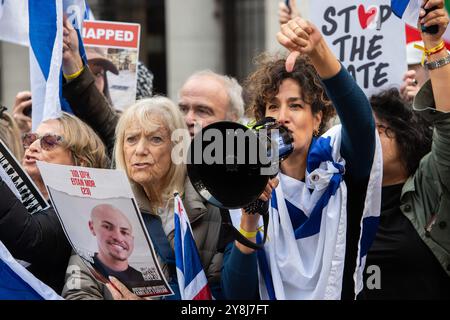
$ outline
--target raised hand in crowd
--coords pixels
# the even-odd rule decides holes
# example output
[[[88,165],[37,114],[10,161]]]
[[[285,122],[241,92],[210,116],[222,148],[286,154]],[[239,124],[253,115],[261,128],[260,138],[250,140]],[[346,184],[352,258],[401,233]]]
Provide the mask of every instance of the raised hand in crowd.
[[[444,6],[444,0],[423,0],[423,8],[420,13],[419,19],[419,23],[427,27],[434,25],[438,25],[438,32],[434,34],[422,32],[420,27],[422,39],[425,45],[425,49],[432,53],[427,55],[427,60],[425,66],[429,71],[435,101],[436,109],[443,111],[450,111],[450,104],[447,102],[450,101],[450,92],[449,88],[450,80],[450,60],[448,51],[445,48],[443,39],[443,35],[446,30],[449,23],[449,19],[448,14]],[[431,9],[432,8],[436,8],[427,14],[426,13],[425,9]]]
[[[411,103],[416,95],[420,88],[416,79],[416,71],[414,70],[409,70],[404,74],[403,78],[403,82],[400,87],[400,94],[403,100],[409,103]]]
[[[297,7],[297,0],[288,0],[289,7],[286,3],[286,1],[280,1],[279,3],[279,7],[278,11],[279,21],[280,25],[287,23],[288,21],[301,16],[299,11]]]
[[[31,92],[27,91],[22,91],[16,94],[13,110],[13,116],[22,133],[27,133],[31,131],[32,124],[31,113],[32,105]]]
[[[83,62],[79,53],[79,49],[78,36],[76,31],[67,17],[65,17],[63,24],[63,58],[62,67],[64,75],[71,75],[75,74],[83,68]]]
[[[317,72],[321,78],[329,78],[337,74],[341,68],[341,65],[326,43],[322,35],[315,25],[303,18],[297,17],[282,25],[281,30],[277,35],[278,42],[291,52],[286,61],[286,70],[291,73],[294,68],[295,62],[300,53],[308,55]]]

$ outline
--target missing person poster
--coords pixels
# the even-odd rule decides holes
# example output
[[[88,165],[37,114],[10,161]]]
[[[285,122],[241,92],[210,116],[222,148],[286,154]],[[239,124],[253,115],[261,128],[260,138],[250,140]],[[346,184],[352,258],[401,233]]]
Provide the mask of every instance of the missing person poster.
[[[103,88],[103,93],[116,109],[123,110],[127,107],[135,103],[136,97],[137,73],[140,33],[140,24],[123,23],[102,21],[84,21],[82,38],[85,47],[88,64],[96,78],[96,84]]]
[[[107,283],[109,276],[113,276],[123,283],[133,293],[142,297],[155,297],[173,294],[159,266],[156,254],[124,171],[97,169],[57,165],[41,162],[37,163],[49,194],[50,199],[60,220],[67,237],[75,250],[98,280]]]
[[[33,214],[48,208],[48,204],[34,183],[18,162],[10,151],[3,142],[4,141],[0,140],[0,175],[2,179],[16,196],[22,203],[30,214]]]
[[[352,0],[324,0],[309,2],[309,20],[316,25],[337,57],[347,69],[368,96],[390,87],[397,87],[401,85],[403,76],[407,69],[406,58],[406,40],[404,23],[392,13],[389,0],[356,1]]]

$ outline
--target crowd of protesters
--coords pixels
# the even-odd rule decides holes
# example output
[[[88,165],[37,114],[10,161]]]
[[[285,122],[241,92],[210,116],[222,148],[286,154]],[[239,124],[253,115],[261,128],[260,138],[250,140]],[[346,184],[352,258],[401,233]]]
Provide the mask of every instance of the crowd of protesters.
[[[152,96],[152,75],[143,65],[139,65],[137,102],[120,112],[113,107],[107,88],[106,71],[117,72],[98,52],[91,53],[85,66],[79,54],[77,33],[65,19],[62,69],[64,74],[63,93],[74,114],[63,113],[60,118],[44,121],[32,133],[30,113],[32,98],[29,92],[18,92],[11,114],[0,107],[0,138],[9,148],[47,200],[48,196],[36,162],[123,170],[128,177],[164,274],[174,293],[169,299],[181,299],[174,260],[174,189],[181,194],[210,289],[217,299],[450,299],[450,115],[450,74],[449,53],[445,50],[436,50],[449,23],[443,0],[424,0],[425,9],[436,7],[431,13],[421,12],[422,24],[439,26],[437,34],[421,33],[423,44],[428,52],[426,64],[406,74],[401,88],[390,88],[368,98],[327,45],[320,31],[313,23],[302,18],[294,1],[280,2],[278,42],[287,50],[288,54],[260,55],[256,69],[241,86],[234,78],[207,70],[197,72],[190,76],[180,89],[177,104],[164,96]],[[226,236],[218,209],[198,194],[188,177],[185,165],[173,163],[171,152],[182,141],[172,140],[172,133],[182,128],[191,138],[207,125],[220,121],[242,121],[245,109],[247,118],[258,120],[271,116],[292,134],[294,151],[281,165],[279,174],[270,180],[259,200],[270,203],[270,224],[264,249],[256,250]],[[29,271],[66,299],[140,299],[114,278],[113,285],[100,282],[72,249],[53,207],[31,215],[0,177],[0,239],[15,258],[29,262]],[[242,208],[237,227],[250,242],[260,243],[260,215]],[[382,279],[376,288],[366,286],[373,265],[380,269]],[[372,220],[371,211],[377,211],[380,218]],[[337,115],[340,125],[331,127]],[[321,172],[317,180],[310,172]],[[249,103],[244,107],[244,92]]]

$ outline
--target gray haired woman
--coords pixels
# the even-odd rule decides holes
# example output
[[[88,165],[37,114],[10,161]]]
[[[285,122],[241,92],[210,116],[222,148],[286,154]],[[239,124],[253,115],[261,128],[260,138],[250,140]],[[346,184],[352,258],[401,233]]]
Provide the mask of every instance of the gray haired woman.
[[[175,294],[170,299],[180,299],[177,282],[173,249],[174,241],[174,190],[181,194],[189,218],[200,256],[211,290],[216,297],[220,297],[220,273],[222,265],[222,254],[216,251],[221,221],[218,209],[204,203],[187,178],[185,164],[173,162],[171,156],[173,149],[184,141],[171,139],[175,130],[182,129],[187,130],[183,117],[177,106],[169,99],[162,97],[155,97],[142,100],[125,110],[120,119],[116,128],[116,137],[114,153],[116,167],[125,171],[131,183],[135,197],[141,210],[146,227],[154,245],[164,273]],[[73,256],[69,265],[70,270],[80,269],[80,271],[72,273],[67,280],[67,285],[78,280],[82,287],[75,289],[66,287],[62,295],[67,299],[138,299],[122,285],[106,285],[97,281],[83,265],[78,256]]]

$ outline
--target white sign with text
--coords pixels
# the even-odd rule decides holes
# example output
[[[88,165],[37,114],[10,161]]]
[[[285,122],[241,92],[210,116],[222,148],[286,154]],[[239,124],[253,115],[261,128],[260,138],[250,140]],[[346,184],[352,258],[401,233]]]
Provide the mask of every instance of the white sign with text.
[[[356,0],[343,0],[337,1],[324,0],[311,2],[309,6],[309,20],[317,26],[337,57],[354,77],[359,85],[368,96],[390,87],[399,87],[402,82],[403,74],[407,71],[406,56],[406,44],[404,23],[392,13],[389,0]]]

